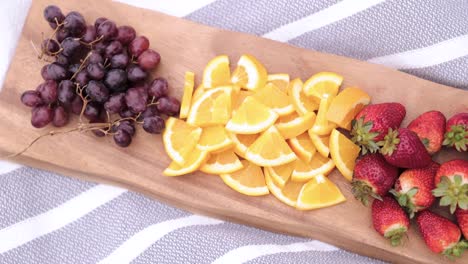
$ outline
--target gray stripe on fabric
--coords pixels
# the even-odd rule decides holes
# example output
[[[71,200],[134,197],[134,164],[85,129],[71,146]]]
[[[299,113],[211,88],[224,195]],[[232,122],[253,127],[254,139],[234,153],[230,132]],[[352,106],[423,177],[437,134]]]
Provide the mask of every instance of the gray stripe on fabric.
[[[14,171],[1,175],[0,176],[0,229],[25,219],[47,211],[57,206],[81,193],[94,186],[95,184],[74,179],[62,176],[49,172],[26,167],[22,167]]]
[[[304,34],[290,41],[291,44],[306,48],[355,58],[363,60],[432,45],[441,41],[468,33],[468,25],[466,0],[432,0],[429,5],[428,0],[393,0],[387,1],[345,19],[324,27]]]
[[[106,204],[80,219],[63,228],[32,241],[22,246],[7,252],[0,256],[0,263],[46,263],[69,264],[78,263],[95,263],[108,255],[129,238],[139,231],[150,225],[175,218],[189,215],[186,212],[167,206],[135,193],[127,192],[114,200]]]
[[[177,230],[167,235],[155,243],[141,255],[132,262],[133,264],[148,263],[190,263],[199,264],[212,262],[229,251],[238,247],[249,245],[274,243],[277,244],[286,244],[310,241],[308,239],[272,233],[254,228],[231,223],[224,223],[219,225],[207,226],[189,227]]]
[[[463,89],[468,90],[468,84],[467,80],[468,72],[468,56],[465,56],[448,62],[433,66],[424,68],[404,70],[404,72],[417,76],[421,78],[433,81],[439,83]]]
[[[338,263],[343,264],[357,264],[355,263],[364,264],[382,264],[387,263],[381,261],[365,257],[352,253],[342,250],[327,252],[314,251],[310,251],[291,253],[280,253],[259,257],[250,261],[244,263],[247,264],[260,264],[283,263],[306,264],[314,263],[327,264],[334,264]]]
[[[340,1],[336,0],[308,1],[299,0],[283,1],[279,1],[261,0],[257,1],[243,0],[219,0],[188,15],[184,18],[211,26],[230,30],[244,32],[258,35],[262,35],[283,25],[297,20],[323,9]]]

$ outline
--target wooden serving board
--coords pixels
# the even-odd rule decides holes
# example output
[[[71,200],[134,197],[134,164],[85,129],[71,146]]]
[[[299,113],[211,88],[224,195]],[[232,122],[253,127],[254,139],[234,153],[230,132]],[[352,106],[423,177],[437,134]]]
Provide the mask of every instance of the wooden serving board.
[[[38,61],[29,41],[40,43],[42,31],[49,35],[52,31],[42,17],[43,8],[49,4],[57,4],[65,12],[75,10],[83,13],[90,23],[100,16],[105,16],[121,24],[130,24],[151,40],[151,47],[161,52],[162,62],[154,75],[167,77],[174,94],[181,97],[184,71],[195,70],[199,83],[203,67],[215,55],[228,54],[234,66],[240,54],[249,53],[259,58],[271,73],[289,73],[293,78],[300,77],[304,80],[318,71],[333,71],[345,76],[344,86],[359,86],[370,94],[374,103],[390,101],[402,102],[407,108],[406,122],[424,111],[439,109],[448,116],[461,111],[468,111],[468,92],[423,80],[388,68],[334,55],[310,51],[250,35],[212,28],[163,14],[108,1],[76,0],[67,1],[51,0],[34,0],[25,24],[0,97],[0,156],[17,152],[38,136],[53,128],[35,129],[30,126],[30,110],[21,104],[19,98],[23,91],[35,88],[41,81],[40,70],[44,62]],[[126,149],[116,147],[110,138],[97,138],[90,134],[75,133],[44,138],[15,160],[17,162],[83,179],[117,185],[145,194],[167,203],[190,211],[278,232],[318,239],[357,253],[397,263],[466,263],[468,254],[464,254],[464,259],[452,262],[430,252],[425,245],[414,224],[410,230],[404,246],[394,248],[372,229],[370,209],[363,206],[352,197],[349,183],[336,171],[329,176],[341,189],[349,201],[334,207],[306,212],[298,211],[279,202],[272,197],[247,197],[235,192],[223,184],[220,178],[197,173],[189,176],[170,178],[161,175],[162,170],[170,163],[164,152],[161,136],[147,134],[140,131],[131,146]],[[447,151],[437,157],[438,162],[457,156],[455,152]]]

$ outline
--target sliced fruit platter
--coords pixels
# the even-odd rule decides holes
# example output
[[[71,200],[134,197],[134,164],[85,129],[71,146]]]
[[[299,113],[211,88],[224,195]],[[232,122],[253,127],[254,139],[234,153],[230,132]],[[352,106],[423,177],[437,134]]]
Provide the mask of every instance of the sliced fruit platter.
[[[151,11],[138,9],[108,1],[53,1],[38,0],[33,2],[0,98],[0,114],[5,117],[0,128],[0,153],[22,163],[76,177],[119,185],[143,193],[185,209],[271,230],[315,238],[363,254],[393,262],[419,263],[462,263],[466,260],[467,216],[467,111],[466,92],[426,81],[379,66],[337,56],[304,50],[253,36],[214,29]],[[45,16],[48,23],[38,29]]]

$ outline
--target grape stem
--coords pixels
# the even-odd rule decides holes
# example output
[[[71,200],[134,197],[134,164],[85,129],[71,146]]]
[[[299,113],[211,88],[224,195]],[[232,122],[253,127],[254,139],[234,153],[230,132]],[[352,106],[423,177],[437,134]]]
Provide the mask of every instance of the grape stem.
[[[88,43],[83,41],[80,41],[80,43],[90,47],[91,49],[93,45],[98,42],[102,40],[104,36],[105,35],[101,35],[101,36],[93,41]]]
[[[73,80],[76,76],[84,67],[87,61],[92,54],[92,51],[90,51],[81,63],[78,69],[73,75],[70,79],[71,80]]]

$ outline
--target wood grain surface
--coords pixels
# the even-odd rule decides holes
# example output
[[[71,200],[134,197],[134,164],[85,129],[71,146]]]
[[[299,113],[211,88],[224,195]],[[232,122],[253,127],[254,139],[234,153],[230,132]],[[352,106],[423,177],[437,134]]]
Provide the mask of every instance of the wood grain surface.
[[[20,94],[26,90],[33,89],[41,82],[40,69],[45,63],[37,59],[29,41],[40,43],[41,33],[50,34],[51,30],[42,17],[42,9],[49,4],[58,4],[65,13],[72,10],[80,11],[90,23],[102,15],[123,24],[133,25],[137,31],[150,39],[152,47],[162,54],[162,63],[154,74],[168,79],[173,94],[180,97],[182,92],[184,71],[193,70],[196,74],[198,83],[204,66],[215,55],[228,54],[234,66],[240,54],[250,53],[262,61],[270,73],[289,73],[293,78],[298,77],[305,79],[318,71],[333,71],[345,76],[344,86],[359,86],[370,94],[374,103],[391,101],[402,102],[407,108],[406,123],[422,112],[438,108],[448,116],[461,111],[468,111],[468,92],[423,80],[385,67],[338,56],[306,50],[250,35],[212,28],[152,11],[140,9],[109,1],[75,0],[68,1],[48,0],[34,0],[28,16],[0,96],[0,152],[2,156],[19,151],[37,136],[48,132],[53,128],[35,129],[30,126],[30,110],[20,103]],[[14,161],[86,180],[113,184],[137,191],[174,206],[198,213],[278,232],[318,239],[357,253],[397,263],[466,263],[468,258],[466,253],[463,260],[449,261],[429,251],[413,223],[404,246],[394,248],[372,229],[370,209],[363,206],[352,197],[349,183],[336,171],[329,176],[339,187],[348,199],[345,203],[331,208],[302,212],[282,204],[271,196],[263,197],[247,197],[235,192],[223,184],[220,178],[199,173],[183,177],[167,178],[160,173],[169,163],[159,135],[150,135],[140,130],[131,146],[126,149],[116,147],[110,138],[96,138],[91,134],[73,133],[44,138]],[[460,154],[447,150],[435,157],[439,161],[448,160]],[[445,213],[446,209],[435,209]]]

